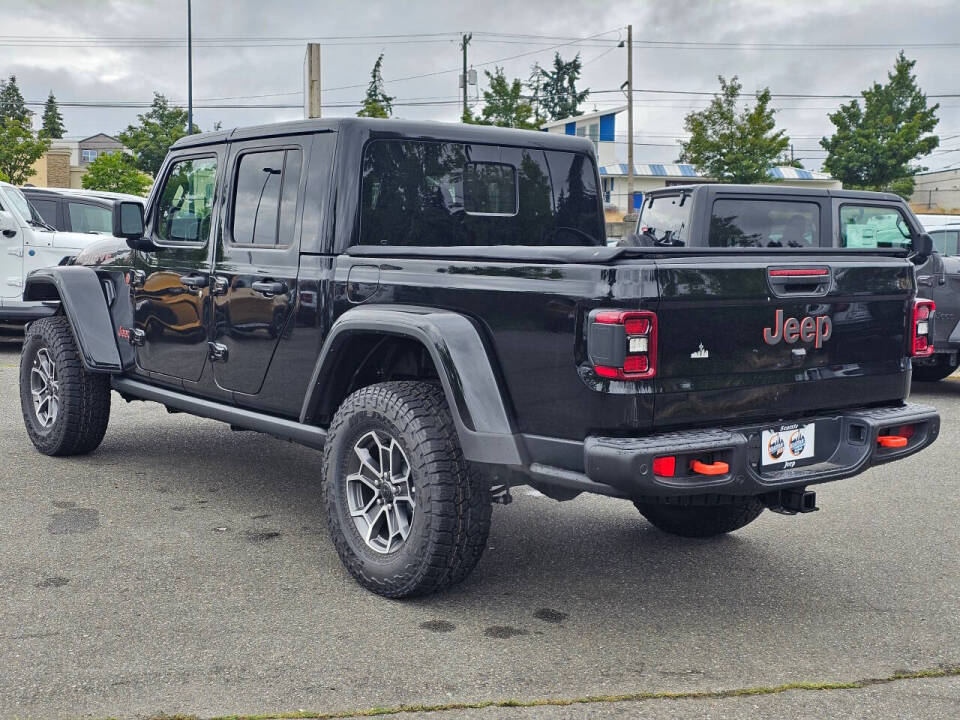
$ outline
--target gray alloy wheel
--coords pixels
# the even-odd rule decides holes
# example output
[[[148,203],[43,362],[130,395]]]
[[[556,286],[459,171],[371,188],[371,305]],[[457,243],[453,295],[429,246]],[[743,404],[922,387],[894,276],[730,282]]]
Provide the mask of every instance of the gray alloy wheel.
[[[414,518],[416,503],[416,490],[411,477],[410,464],[400,444],[384,430],[371,430],[359,438],[353,445],[345,487],[349,512],[359,534],[369,548],[379,553],[389,553],[399,549],[409,534]]]
[[[34,413],[39,424],[45,428],[50,427],[57,419],[61,402],[60,389],[56,365],[47,348],[41,348],[35,353],[30,374],[30,391],[33,401]]]

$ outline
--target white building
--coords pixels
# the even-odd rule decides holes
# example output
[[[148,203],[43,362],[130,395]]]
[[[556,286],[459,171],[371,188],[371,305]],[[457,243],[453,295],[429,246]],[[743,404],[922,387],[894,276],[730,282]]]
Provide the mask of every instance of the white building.
[[[590,138],[595,146],[605,201],[625,213],[630,204],[627,198],[627,143],[616,141],[617,115],[626,112],[626,105],[614,109],[596,112],[545,123],[540,128],[546,132],[561,133]],[[633,209],[640,209],[644,192],[668,186],[711,182],[713,179],[699,175],[693,166],[687,164],[635,163]],[[771,182],[808,187],[840,189],[842,184],[827,174],[789,167],[775,167],[770,170]]]

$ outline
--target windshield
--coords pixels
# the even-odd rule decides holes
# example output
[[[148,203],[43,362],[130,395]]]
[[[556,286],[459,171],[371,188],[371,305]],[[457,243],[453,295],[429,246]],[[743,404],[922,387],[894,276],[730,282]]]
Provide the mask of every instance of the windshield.
[[[7,187],[7,196],[10,202],[17,210],[23,218],[33,221],[43,223],[43,219],[37,211],[18,188],[12,187]]]

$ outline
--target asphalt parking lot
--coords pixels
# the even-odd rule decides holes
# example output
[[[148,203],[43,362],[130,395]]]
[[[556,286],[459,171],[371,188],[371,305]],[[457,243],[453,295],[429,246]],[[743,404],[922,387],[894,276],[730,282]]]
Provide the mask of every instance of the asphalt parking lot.
[[[821,512],[794,518],[766,513],[748,528],[719,540],[689,541],[660,534],[624,502],[588,496],[562,504],[519,490],[512,505],[496,507],[489,547],[475,574],[453,592],[417,601],[388,601],[361,590],[342,569],[325,531],[317,499],[318,453],[304,448],[140,403],[126,405],[115,395],[110,427],[101,449],[86,458],[54,459],[36,453],[23,430],[17,395],[19,346],[0,345],[0,535],[0,715],[4,718],[151,717],[162,713],[200,716],[350,712],[405,705],[454,706],[454,710],[416,710],[399,717],[564,718],[629,716],[680,718],[790,717],[959,717],[960,707],[960,541],[957,492],[960,433],[960,380],[915,388],[914,399],[939,407],[944,427],[938,443],[920,455],[817,490]],[[503,707],[543,700],[547,705]]]

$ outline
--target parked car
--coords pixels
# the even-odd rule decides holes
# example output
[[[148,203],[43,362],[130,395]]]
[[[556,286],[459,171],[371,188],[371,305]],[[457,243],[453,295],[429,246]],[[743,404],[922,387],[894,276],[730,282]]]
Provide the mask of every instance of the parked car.
[[[735,246],[748,247],[794,247],[798,249],[825,247],[907,250],[924,229],[903,199],[893,194],[770,186],[705,185],[666,188],[648,193],[636,233],[623,244],[686,247]],[[960,258],[949,257],[956,252],[956,231],[943,227],[929,232],[935,251],[916,267],[918,292],[935,303],[937,321],[931,325],[930,344],[922,354],[913,358],[913,380],[938,381],[952,374],[960,365]],[[838,303],[834,308],[834,323],[847,322],[853,317],[862,317],[867,308],[859,303]],[[692,233],[691,226],[700,214],[700,222],[710,222],[710,232]]]
[[[25,276],[32,270],[65,262],[101,238],[100,234],[63,230],[49,223],[19,188],[0,181],[0,282],[0,325],[5,332],[20,333],[25,322],[53,314],[57,309],[40,302],[24,301],[22,297]],[[91,218],[97,213],[95,222],[102,223],[104,209],[99,206],[89,205]]]
[[[112,214],[115,201],[122,200],[145,202],[144,198],[128,194],[81,190],[23,187],[21,191],[39,213],[44,222],[60,231],[112,235]]]
[[[914,266],[931,252],[931,241],[904,212],[905,241],[836,249],[828,240],[846,216],[879,238],[889,228],[866,217],[876,203],[898,215],[886,196],[765,189],[761,213],[756,195],[742,188],[689,191],[686,222],[671,221],[669,242],[642,247],[606,247],[598,170],[590,139],[491,127],[362,119],[302,121],[188,136],[171,147],[146,206],[120,202],[113,221],[130,246],[108,260],[33,271],[24,296],[61,305],[57,315],[30,324],[22,356],[20,395],[27,433],[38,450],[51,456],[91,453],[105,436],[113,389],[126,400],[145,400],[324,450],[317,464],[317,491],[337,553],[359,583],[384,596],[401,597],[437,591],[467,578],[486,547],[493,500],[507,501],[510,486],[528,484],[559,501],[589,492],[630,500],[656,527],[679,536],[705,537],[735,531],[769,509],[790,515],[817,509],[810,487],[914,454],[934,441],[940,429],[936,409],[907,402],[912,358],[928,352],[932,306],[917,297]],[[649,234],[666,239],[658,212],[685,205],[679,193],[643,210]]]

